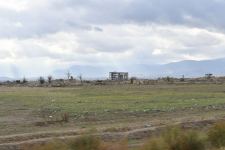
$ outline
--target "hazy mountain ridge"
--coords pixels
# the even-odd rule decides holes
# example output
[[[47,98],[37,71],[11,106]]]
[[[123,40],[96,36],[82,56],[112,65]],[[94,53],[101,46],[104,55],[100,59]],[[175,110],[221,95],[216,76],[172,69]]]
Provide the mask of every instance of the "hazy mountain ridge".
[[[108,78],[109,72],[114,71],[120,71],[129,72],[130,77],[133,76],[141,77],[146,78],[153,78],[167,76],[180,77],[183,75],[187,77],[199,77],[203,76],[207,73],[212,73],[217,76],[225,76],[225,58],[221,59],[209,60],[200,61],[188,60],[160,65],[142,64],[133,65],[115,66],[87,66],[73,65],[66,69],[62,69],[56,70],[51,74],[56,78],[65,78],[68,71],[72,74],[75,78],[80,75],[87,79],[104,79]],[[3,81],[12,80],[15,78],[5,77],[7,76],[2,76],[1,78],[0,76],[0,81]]]
[[[0,77],[0,81],[8,81],[12,80],[12,78],[6,77]]]
[[[208,60],[200,61],[188,60],[161,65],[149,65],[143,64],[117,67],[111,66],[103,66],[99,67],[95,66],[72,66],[66,70],[57,70],[53,73],[59,75],[65,75],[66,71],[68,71],[68,70],[73,74],[77,75],[81,74],[85,77],[91,77],[95,78],[99,77],[99,78],[103,77],[107,78],[108,76],[108,72],[113,71],[126,71],[130,73],[130,76],[149,77],[154,77],[169,76],[180,77],[184,75],[188,77],[196,77],[203,76],[207,73],[212,73],[215,75],[221,76],[225,75],[225,58],[222,59]]]

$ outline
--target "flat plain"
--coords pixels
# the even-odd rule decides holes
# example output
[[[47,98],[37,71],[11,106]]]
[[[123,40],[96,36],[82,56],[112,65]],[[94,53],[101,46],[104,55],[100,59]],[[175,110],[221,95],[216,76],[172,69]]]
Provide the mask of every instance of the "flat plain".
[[[4,141],[3,137],[16,135],[44,133],[63,133],[71,131],[80,131],[94,129],[104,132],[124,132],[152,127],[182,123],[194,121],[199,121],[213,119],[220,119],[225,117],[225,85],[221,84],[165,84],[163,85],[114,85],[92,86],[84,86],[57,88],[50,88],[39,87],[34,88],[26,87],[0,87],[0,143]]]

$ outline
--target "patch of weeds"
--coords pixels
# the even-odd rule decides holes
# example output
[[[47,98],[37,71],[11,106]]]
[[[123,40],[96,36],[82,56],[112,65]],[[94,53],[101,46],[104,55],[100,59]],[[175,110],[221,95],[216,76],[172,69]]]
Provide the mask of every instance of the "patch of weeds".
[[[162,138],[155,138],[151,139],[148,143],[147,141],[145,145],[144,143],[144,146],[140,148],[142,149],[139,150],[168,150],[168,146]]]
[[[117,127],[119,128],[115,127],[112,127],[105,129],[104,132],[124,132],[132,130],[128,127]]]
[[[142,150],[205,150],[204,141],[200,138],[199,137],[198,133],[194,131],[186,131],[182,130],[179,128],[171,128],[167,130],[160,136],[161,137],[151,139],[151,140],[144,145],[141,149]]]
[[[70,150],[69,147],[70,146],[66,143],[62,143],[64,142],[58,141],[56,139],[56,141],[45,144],[41,144],[37,145],[37,144],[32,146],[30,145],[26,145],[22,146],[22,149],[25,150]]]
[[[208,135],[208,139],[212,145],[213,146],[218,148],[223,147],[225,147],[225,121],[217,123],[214,126],[209,129]]]
[[[70,142],[70,149],[73,150],[100,150],[102,149],[101,140],[99,138],[92,136],[83,136],[75,140]]]

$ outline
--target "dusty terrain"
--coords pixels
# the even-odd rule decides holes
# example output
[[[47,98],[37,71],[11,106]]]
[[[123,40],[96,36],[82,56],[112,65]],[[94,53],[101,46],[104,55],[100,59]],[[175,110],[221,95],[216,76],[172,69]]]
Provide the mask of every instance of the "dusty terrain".
[[[97,135],[101,137],[105,140],[116,140],[128,137],[131,146],[138,145],[146,138],[156,133],[166,126],[179,124],[186,128],[198,128],[203,130],[215,122],[225,117],[225,85],[210,84],[174,85],[131,85],[83,86],[67,88],[43,88],[11,87],[0,87],[0,145],[1,149],[15,149],[24,144],[31,144],[39,142],[45,142],[57,138],[63,139],[74,138],[83,134],[88,133]]]

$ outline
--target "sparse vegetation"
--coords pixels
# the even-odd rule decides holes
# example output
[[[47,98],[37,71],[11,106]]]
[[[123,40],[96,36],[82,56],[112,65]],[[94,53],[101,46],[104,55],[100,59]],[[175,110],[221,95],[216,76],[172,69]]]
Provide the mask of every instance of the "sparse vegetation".
[[[201,134],[197,131],[189,130],[184,130],[180,128],[174,127],[167,129],[167,130],[156,137],[152,137],[141,146],[140,146],[135,150],[212,150],[212,148],[207,144],[208,142],[206,139],[200,138],[199,134]],[[59,141],[52,142],[39,146],[28,147],[31,149],[29,150],[52,150],[57,147],[57,150],[128,150],[128,140],[125,139],[120,141],[114,142],[106,142],[95,136],[86,134],[88,135],[83,135],[75,139],[71,140],[63,141],[65,142]],[[223,150],[224,148],[223,146],[216,150]],[[217,123],[213,128],[214,128],[219,125]],[[224,129],[224,126],[223,125],[220,127]],[[211,140],[208,141],[211,142]]]
[[[36,144],[32,146],[33,145],[26,145],[22,146],[22,149],[25,150],[70,150],[70,148],[68,144],[69,143],[65,143],[61,141],[57,140],[55,141],[53,141],[46,144]]]
[[[164,142],[165,142],[168,149],[169,150],[204,150],[204,145],[203,141],[199,138],[198,133],[194,131],[186,131],[182,130],[179,128],[173,128],[171,129],[170,129],[164,133],[163,138]]]
[[[28,82],[26,78],[24,77],[22,81],[23,85],[24,84]]]
[[[81,73],[78,77],[78,79],[79,79],[82,84],[83,82],[83,78]]]
[[[48,77],[48,83],[51,84],[52,82],[53,78],[50,74]]]
[[[68,80],[70,80],[71,76],[71,72],[70,74],[69,70],[66,74]]]
[[[71,150],[101,150],[102,148],[101,141],[100,139],[96,137],[90,136],[86,135],[88,136],[83,136],[75,140],[70,144]]]
[[[172,128],[166,131],[166,132],[159,137],[150,139],[141,149],[142,150],[204,150],[205,148],[204,141],[201,139],[196,131],[186,131],[182,130],[179,128]]]
[[[180,82],[184,82],[185,80],[185,76],[183,74],[181,78],[180,77]]]
[[[205,75],[206,79],[210,79],[214,76],[213,75],[212,73],[208,73],[206,74]]]
[[[143,145],[140,149],[141,150],[168,150],[168,147],[163,139],[159,137],[160,138],[153,138],[151,139]]]
[[[152,128],[165,125],[188,121],[196,121],[214,118],[221,118],[225,115],[224,111],[225,103],[225,85],[210,84],[210,86],[202,84],[198,84],[178,85],[174,84],[154,85],[131,85],[129,81],[128,85],[112,85],[80,86],[68,88],[68,87],[63,88],[59,87],[55,88],[45,87],[30,88],[24,87],[1,87],[0,98],[0,111],[1,122],[0,135],[7,135],[24,133],[41,132],[50,132],[50,135],[55,135],[52,132],[56,131],[61,132],[73,130],[86,130],[93,127],[97,129],[97,132],[107,132],[108,136],[131,132],[136,129],[143,128]],[[177,145],[180,147],[184,144],[187,149],[190,145],[201,149],[202,138],[197,133],[190,131],[186,132],[174,131],[167,134],[163,134],[158,138],[154,138],[145,144],[145,150],[150,146],[152,150]],[[126,144],[110,143],[101,142],[101,148],[112,146],[115,150],[121,148],[125,150]],[[218,146],[213,145],[208,135],[209,139],[204,145],[208,146],[212,145],[216,148],[220,148],[224,145]],[[135,134],[130,137],[135,138],[136,134],[138,138],[146,137],[147,133]],[[170,137],[174,141],[169,141],[166,137]],[[68,133],[68,136],[77,134]],[[195,127],[195,124],[189,127]],[[6,117],[10,119],[5,120]]]
[[[123,140],[119,142],[105,142],[100,139],[100,138],[93,136],[88,135],[84,135],[80,137],[72,140],[69,140],[65,142],[59,141],[61,140],[56,140],[42,145],[38,144],[33,146],[27,145],[25,145],[21,148],[24,150],[128,150],[128,145],[127,140]]]
[[[223,121],[218,123],[217,123],[212,127],[210,129],[208,133],[208,136],[209,140],[213,146],[218,148],[225,147],[225,122]]]
[[[39,82],[41,85],[45,83],[45,81],[44,77],[40,77],[39,80]]]
[[[67,113],[63,113],[62,116],[62,121],[67,123],[68,121],[69,123],[69,114]]]
[[[20,84],[22,82],[19,80],[14,81],[18,84]]]

